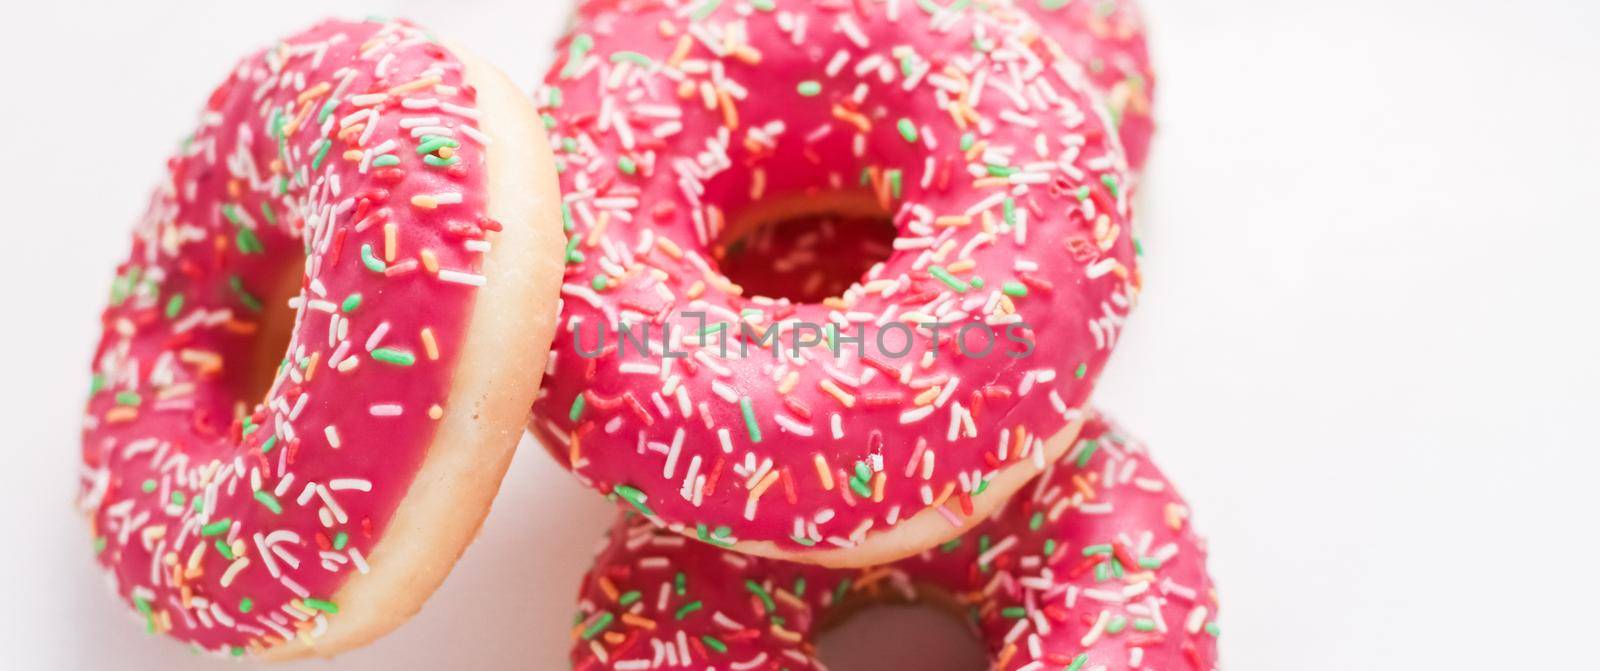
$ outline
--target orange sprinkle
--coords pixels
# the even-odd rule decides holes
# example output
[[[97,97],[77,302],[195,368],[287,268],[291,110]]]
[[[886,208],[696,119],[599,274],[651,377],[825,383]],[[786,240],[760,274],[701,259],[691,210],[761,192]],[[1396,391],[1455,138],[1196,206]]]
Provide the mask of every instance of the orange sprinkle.
[[[384,224],[384,240],[385,244],[384,259],[386,263],[394,263],[396,254],[398,226],[392,222]]]
[[[797,384],[799,377],[798,371],[792,371],[778,384],[777,391],[781,394],[786,395],[790,393]]]
[[[717,90],[717,98],[723,112],[723,122],[726,127],[730,129],[737,129],[739,125],[739,120],[736,108],[729,93],[725,90]]]
[[[420,337],[424,345],[425,353],[429,360],[438,360],[439,356],[439,352],[436,340],[430,327],[424,327],[420,333]]]
[[[688,34],[680,36],[673,52],[668,59],[667,64],[676,68],[689,54],[693,45],[693,41]]]
[[[634,627],[649,630],[654,630],[658,624],[654,620],[640,616],[630,612],[626,612],[620,618],[622,622]]]
[[[832,113],[834,117],[854,126],[862,133],[869,133],[872,125],[870,119],[859,113],[848,109],[836,103],[832,108]]]
[[[431,249],[423,249],[419,255],[423,265],[426,270],[431,273],[437,273],[440,267],[436,256]]]
[[[918,406],[926,405],[936,399],[939,395],[941,391],[941,387],[937,385],[928,388],[914,398],[914,404]]]
[[[855,402],[855,397],[847,392],[836,384],[832,379],[824,378],[819,383],[819,387],[825,392],[831,395],[843,405],[848,408],[853,406]]]
[[[618,601],[620,594],[609,577],[603,576],[596,583],[611,601]]]
[[[332,85],[325,81],[307,89],[297,96],[296,103],[301,104],[318,97],[330,90]]]
[[[831,491],[834,487],[834,481],[831,474],[830,468],[825,456],[817,452],[814,456],[814,463],[821,485],[825,491]]]
[[[609,211],[602,211],[587,235],[584,243],[586,248],[592,248],[596,246],[603,235],[609,223],[610,215]]]
[[[437,85],[441,82],[441,78],[437,75],[417,79],[410,82],[393,87],[386,93],[391,96],[396,96]]]

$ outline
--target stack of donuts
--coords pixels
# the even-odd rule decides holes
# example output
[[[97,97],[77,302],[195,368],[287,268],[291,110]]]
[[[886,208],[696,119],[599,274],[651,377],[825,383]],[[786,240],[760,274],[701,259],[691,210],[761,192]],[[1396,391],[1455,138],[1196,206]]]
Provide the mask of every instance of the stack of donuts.
[[[276,658],[336,654],[381,636],[419,609],[476,533],[525,428],[577,479],[615,502],[619,511],[579,589],[571,655],[573,669],[818,669],[816,636],[857,609],[879,603],[924,603],[965,617],[998,669],[1216,669],[1217,602],[1186,504],[1136,441],[1088,403],[1142,287],[1132,203],[1151,138],[1153,83],[1141,18],[1130,0],[581,0],[544,81],[528,97],[464,48],[403,20],[326,21],[243,59],[212,95],[151,198],[105,308],[83,432],[82,500],[97,557],[142,626],[211,653]]]

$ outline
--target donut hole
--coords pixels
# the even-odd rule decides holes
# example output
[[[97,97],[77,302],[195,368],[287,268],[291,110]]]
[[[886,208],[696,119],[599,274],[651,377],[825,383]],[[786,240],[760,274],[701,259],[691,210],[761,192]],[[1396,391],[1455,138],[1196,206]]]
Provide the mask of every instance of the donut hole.
[[[967,671],[988,668],[988,660],[981,646],[966,626],[950,612],[942,608],[910,605],[871,605],[825,631],[818,639],[818,656],[827,668],[837,671],[863,671],[879,669],[922,669],[926,671]]]
[[[760,296],[800,303],[816,303],[841,294],[892,253],[896,230],[888,213],[850,193],[795,201],[766,208],[762,214],[748,216],[737,225],[725,230],[711,255],[726,278],[742,287],[745,297]]]
[[[287,355],[297,316],[296,311],[289,307],[289,300],[298,294],[302,275],[297,265],[286,271],[268,274],[258,286],[261,309],[254,319],[255,329],[246,342],[237,375],[227,376],[229,387],[228,392],[247,412],[266,397]]]

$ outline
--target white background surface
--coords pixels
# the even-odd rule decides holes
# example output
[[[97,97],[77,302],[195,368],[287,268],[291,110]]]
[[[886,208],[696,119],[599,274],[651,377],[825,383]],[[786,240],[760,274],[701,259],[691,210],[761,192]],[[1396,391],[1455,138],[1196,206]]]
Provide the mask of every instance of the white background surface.
[[[1097,401],[1146,438],[1195,505],[1221,592],[1224,665],[1233,670],[1580,668],[1592,665],[1595,536],[1600,404],[1600,96],[1600,12],[1587,0],[1505,2],[1146,0],[1160,76],[1160,133],[1142,199],[1147,291]],[[278,0],[270,3],[8,3],[5,17],[0,218],[0,442],[0,533],[0,668],[220,669],[177,645],[146,636],[107,592],[92,565],[86,524],[73,513],[79,414],[99,310],[127,232],[174,143],[189,130],[201,101],[237,57],[327,12],[407,14],[471,46],[531,88],[566,12],[564,0],[333,3]],[[375,645],[337,660],[291,668],[564,668],[574,590],[610,509],[525,443],[479,541],[417,618]],[[938,669],[977,669],[975,648],[935,615],[862,616],[825,645],[839,670],[885,668],[919,657]],[[893,662],[859,663],[893,647]]]

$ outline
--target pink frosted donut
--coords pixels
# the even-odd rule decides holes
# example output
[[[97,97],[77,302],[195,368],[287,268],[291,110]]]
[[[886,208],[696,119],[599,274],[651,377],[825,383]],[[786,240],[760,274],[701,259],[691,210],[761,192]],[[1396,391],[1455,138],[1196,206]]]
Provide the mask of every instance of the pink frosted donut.
[[[596,0],[583,3],[537,98],[556,144],[569,237],[562,325],[532,426],[547,448],[586,482],[674,530],[744,552],[829,565],[858,566],[891,561],[957,536],[1067,448],[1081,425],[1081,409],[1117,337],[1139,287],[1127,200],[1128,171],[1103,107],[1075,65],[1054,57],[1027,14],[1004,3],[959,3],[950,10],[908,0],[795,2]],[[769,223],[820,217],[893,222],[892,250],[840,293],[811,303],[753,294],[727,279],[728,246]]]
[[[1142,447],[1099,418],[1090,419],[1073,449],[990,519],[958,539],[887,566],[841,570],[745,556],[660,531],[633,514],[615,525],[581,588],[572,660],[576,670],[822,669],[814,654],[817,634],[862,606],[886,602],[931,602],[964,615],[988,651],[993,669],[1007,671],[1147,669],[1209,671],[1217,666],[1216,596],[1205,568],[1205,546],[1188,525],[1188,506],[1151,462]]]
[[[119,268],[103,323],[83,432],[81,508],[90,516],[96,556],[145,626],[211,653],[330,654],[371,640],[410,616],[443,578],[480,524],[522,430],[555,327],[561,236],[554,170],[533,108],[498,72],[408,23],[327,21],[243,60],[209,98],[195,133],[184,142],[133,235],[132,252]]]
[[[1134,0],[1024,0],[1023,6],[1030,8],[1048,36],[1055,40],[1066,60],[1081,65],[1083,73],[1103,96],[1111,112],[1130,165],[1136,172],[1143,169],[1155,127],[1152,113],[1155,79],[1147,48],[1143,18]]]

